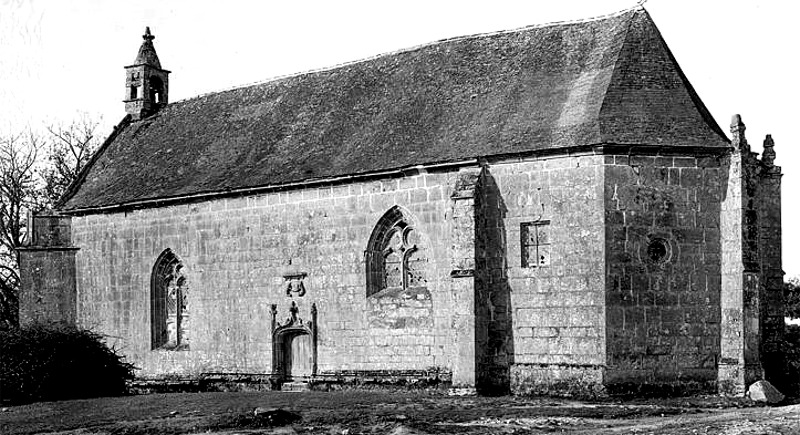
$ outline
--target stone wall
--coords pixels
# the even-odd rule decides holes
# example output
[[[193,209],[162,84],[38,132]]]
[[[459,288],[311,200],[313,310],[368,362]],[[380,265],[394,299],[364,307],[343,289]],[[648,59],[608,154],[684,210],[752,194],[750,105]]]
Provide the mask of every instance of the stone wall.
[[[453,386],[477,386],[485,391],[548,392],[576,384],[579,391],[596,390],[601,383],[604,356],[602,156],[586,155],[492,164],[481,170],[426,174],[340,186],[273,193],[101,215],[76,216],[73,221],[74,243],[81,248],[77,255],[78,309],[80,322],[117,338],[116,345],[140,367],[142,376],[199,374],[213,372],[270,373],[272,363],[270,307],[276,303],[279,320],[289,317],[290,303],[296,303],[298,316],[309,319],[312,301],[318,308],[318,376],[330,378],[340,374],[419,371],[451,374]],[[408,292],[383,292],[366,296],[365,249],[377,221],[393,206],[401,206],[421,235],[428,287]],[[153,350],[150,335],[150,284],[155,261],[166,248],[179,256],[187,282],[188,350]],[[523,265],[522,226],[547,221],[547,265]],[[287,295],[286,272],[296,276],[303,273],[304,296]]]
[[[730,156],[658,156],[587,153],[492,162],[478,166],[333,186],[283,191],[73,218],[72,241],[76,247],[77,315],[79,323],[109,335],[146,377],[218,373],[263,374],[273,371],[272,329],[302,319],[309,322],[315,304],[314,347],[316,377],[327,380],[367,378],[434,379],[485,392],[593,394],[654,390],[674,392],[709,391],[722,379],[734,381],[744,373],[746,348],[754,351],[752,326],[742,337],[743,317],[758,315],[758,298],[774,299],[762,313],[764,326],[778,316],[779,250],[779,170],[759,172],[764,179],[758,190],[747,189]],[[426,283],[405,289],[368,290],[370,243],[380,223],[401,215],[415,232],[415,282]],[[151,287],[156,261],[168,249],[180,259],[181,292],[188,294],[184,324],[189,344],[168,350],[154,346],[151,337]],[[780,334],[765,327],[764,349],[775,343]],[[749,277],[744,267],[749,257],[755,268]],[[756,242],[755,255],[746,248]],[[743,202],[743,194],[758,201]]]
[[[513,392],[522,394],[539,393],[568,393],[591,394],[602,390],[602,374],[605,361],[605,318],[603,180],[603,157],[596,155],[573,155],[490,165],[484,177],[481,217],[486,236],[478,251],[479,266],[486,269],[484,275],[489,290],[483,303],[491,308],[487,355],[499,377],[505,371]],[[536,259],[531,258],[536,247],[522,239],[526,232],[540,230],[541,243]]]
[[[692,157],[607,155],[605,171],[606,268],[607,342],[608,359],[605,381],[609,391],[624,393],[650,389],[672,391],[713,390],[715,386],[720,328],[720,206],[727,172],[718,157]]]
[[[450,199],[455,173],[426,173],[404,177],[337,186],[279,192],[107,214],[73,217],[73,242],[81,248],[77,255],[78,309],[80,323],[117,339],[115,345],[139,367],[141,376],[216,372],[270,373],[272,360],[270,314],[271,305],[276,303],[278,322],[289,317],[291,302],[297,303],[297,315],[309,321],[312,302],[318,308],[318,374],[329,376],[356,371],[382,372],[403,371],[452,372],[458,359],[456,306],[461,290],[452,284],[450,217],[455,203]],[[394,206],[401,206],[420,236],[427,287],[409,292],[377,294],[368,298],[365,291],[365,252],[370,235],[381,216]],[[154,262],[165,249],[171,249],[180,259],[188,283],[189,350],[152,350],[150,323],[150,285]],[[287,289],[286,272],[303,273],[304,296]],[[461,374],[453,373],[454,382]]]

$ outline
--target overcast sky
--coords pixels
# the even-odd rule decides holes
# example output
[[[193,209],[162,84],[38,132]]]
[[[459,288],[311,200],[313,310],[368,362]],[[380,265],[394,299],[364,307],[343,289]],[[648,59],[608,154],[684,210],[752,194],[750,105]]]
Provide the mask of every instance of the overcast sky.
[[[275,77],[329,66],[455,36],[509,29],[540,23],[580,19],[612,13],[636,5],[636,1],[610,0],[512,1],[494,0],[481,2],[428,0],[380,1],[201,1],[0,0],[0,133],[73,120],[83,113],[102,120],[103,135],[123,117],[124,67],[134,61],[146,25],[156,37],[154,43],[163,67],[170,70],[170,101],[175,101]],[[800,245],[800,230],[792,224],[800,220],[800,204],[794,199],[800,191],[800,150],[792,130],[799,96],[796,67],[800,40],[795,2],[784,0],[648,0],[645,5],[693,86],[723,129],[728,132],[731,114],[742,113],[750,143],[759,153],[765,133],[771,133],[776,141],[777,164],[783,166],[783,238],[784,268],[788,276],[800,276],[800,255],[790,248]]]

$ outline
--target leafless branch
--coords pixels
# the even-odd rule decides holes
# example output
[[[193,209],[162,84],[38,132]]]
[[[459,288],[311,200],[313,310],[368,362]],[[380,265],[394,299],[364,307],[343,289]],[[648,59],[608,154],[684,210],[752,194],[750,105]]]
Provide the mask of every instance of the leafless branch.
[[[43,134],[31,131],[6,135],[0,132],[0,327],[16,324],[18,301],[17,293],[20,283],[18,249],[22,245],[27,233],[27,217],[30,212],[52,207],[66,191],[88,162],[97,145],[96,132],[99,123],[86,115],[69,124],[48,126]]]

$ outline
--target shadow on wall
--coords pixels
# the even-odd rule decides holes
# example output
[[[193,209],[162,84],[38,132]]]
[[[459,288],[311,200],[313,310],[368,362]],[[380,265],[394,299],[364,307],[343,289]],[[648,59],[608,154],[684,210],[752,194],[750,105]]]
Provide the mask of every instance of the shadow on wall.
[[[485,335],[477,334],[477,349],[484,349],[478,361],[478,389],[481,394],[508,394],[510,390],[510,369],[514,359],[511,298],[506,266],[507,256],[507,244],[504,220],[507,210],[499,189],[492,175],[484,168],[480,189],[480,194],[476,196],[476,223],[475,227],[476,253],[476,318],[478,331],[488,331]]]

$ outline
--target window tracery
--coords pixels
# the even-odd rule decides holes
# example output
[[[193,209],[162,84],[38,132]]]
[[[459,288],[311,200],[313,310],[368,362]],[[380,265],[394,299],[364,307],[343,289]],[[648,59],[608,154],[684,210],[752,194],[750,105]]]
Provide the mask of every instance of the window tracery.
[[[425,287],[427,283],[424,270],[427,260],[424,255],[418,231],[414,229],[397,208],[393,208],[380,219],[373,231],[367,251],[367,296],[372,295],[386,289],[398,289],[405,290],[410,288]]]
[[[151,340],[153,349],[187,350],[189,343],[189,315],[188,310],[189,290],[188,281],[184,273],[183,262],[168,248],[159,257],[154,267],[151,282]]]

